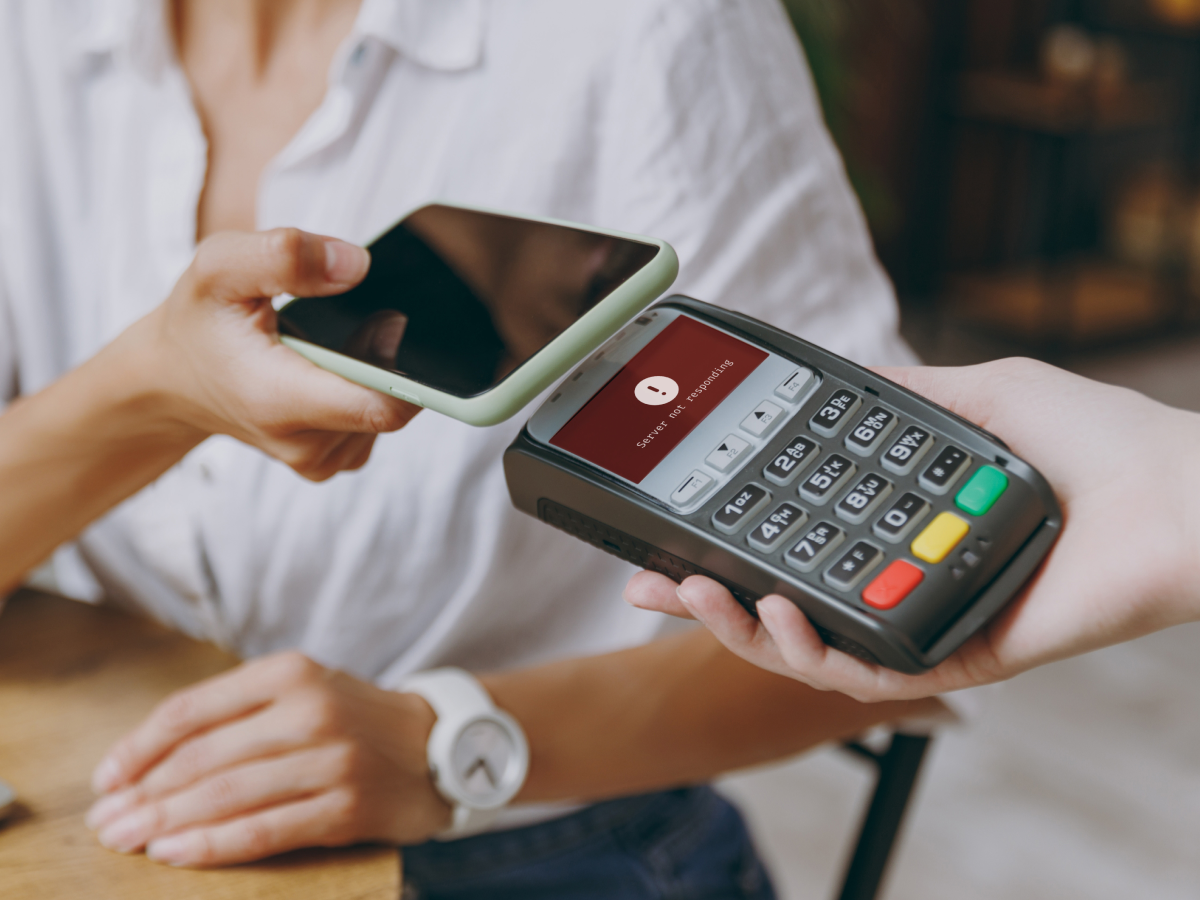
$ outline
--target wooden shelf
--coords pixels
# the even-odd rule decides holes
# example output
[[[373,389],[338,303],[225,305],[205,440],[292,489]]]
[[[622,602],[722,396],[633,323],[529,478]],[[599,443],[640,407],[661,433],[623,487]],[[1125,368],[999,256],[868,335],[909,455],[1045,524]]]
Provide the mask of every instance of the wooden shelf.
[[[1200,38],[1200,21],[1194,24],[1172,23],[1150,9],[1148,3],[1115,2],[1110,0],[1099,4],[1102,8],[1099,15],[1089,19],[1086,26],[1098,33],[1110,33],[1125,37],[1136,37],[1174,41],[1191,41]]]
[[[994,272],[958,273],[947,278],[945,313],[955,321],[1031,345],[1057,342],[1074,345],[1103,343],[1151,333],[1170,323],[1177,308],[1164,284],[1149,271],[1102,260],[1087,260],[1050,267],[1031,267]]]
[[[1098,92],[1089,87],[1050,82],[1034,75],[1008,72],[973,72],[962,75],[959,82],[958,113],[964,118],[1001,124],[1049,134],[1062,135],[1111,132],[1155,126],[1168,122],[1172,111],[1171,92],[1167,85],[1155,82],[1130,84],[1113,91]]]

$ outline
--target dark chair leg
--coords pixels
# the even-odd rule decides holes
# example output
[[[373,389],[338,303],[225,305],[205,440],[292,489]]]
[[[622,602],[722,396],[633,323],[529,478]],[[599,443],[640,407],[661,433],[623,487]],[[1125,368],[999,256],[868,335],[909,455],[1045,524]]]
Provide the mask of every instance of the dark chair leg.
[[[862,824],[855,850],[847,868],[838,900],[875,900],[930,740],[929,736],[894,733],[887,751],[878,753],[860,744],[848,743],[845,748],[872,761],[878,769],[878,778],[875,790]]]

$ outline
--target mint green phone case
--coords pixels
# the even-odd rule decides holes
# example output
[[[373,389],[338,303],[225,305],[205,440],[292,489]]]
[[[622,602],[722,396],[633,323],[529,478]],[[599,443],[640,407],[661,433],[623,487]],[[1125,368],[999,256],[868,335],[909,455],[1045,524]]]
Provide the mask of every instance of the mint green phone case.
[[[658,239],[549,218],[514,214],[509,212],[442,201],[430,201],[440,205],[531,220],[649,244],[658,247],[656,257],[495,386],[472,398],[455,396],[353,358],[291,336],[281,336],[282,342],[320,367],[359,384],[476,426],[492,425],[510,418],[620,329],[629,320],[667,290],[678,273],[678,259],[671,245]]]

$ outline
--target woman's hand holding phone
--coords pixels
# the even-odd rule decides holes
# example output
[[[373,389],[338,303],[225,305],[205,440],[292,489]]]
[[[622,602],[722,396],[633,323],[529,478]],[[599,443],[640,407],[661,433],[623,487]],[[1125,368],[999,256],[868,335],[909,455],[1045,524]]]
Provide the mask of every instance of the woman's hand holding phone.
[[[279,342],[271,297],[283,293],[319,296],[341,293],[361,281],[371,264],[368,252],[349,243],[288,228],[250,234],[227,232],[213,235],[201,244],[192,263],[163,305],[128,330],[109,349],[118,354],[129,348],[134,355],[150,361],[145,374],[153,380],[162,418],[204,434],[228,434],[283,461],[308,479],[323,480],[339,471],[356,468],[367,462],[376,434],[400,429],[420,408],[351,383],[314,366]]]
[[[997,434],[1050,480],[1064,511],[1064,530],[1056,546],[1026,587],[995,620],[939,666],[921,675],[907,675],[865,662],[826,646],[800,609],[782,596],[769,595],[757,602],[758,620],[748,614],[722,585],[695,575],[677,586],[664,576],[644,571],[631,579],[624,596],[634,606],[700,620],[731,650],[751,662],[821,689],[841,691],[863,702],[916,698],[1002,680],[1034,667],[1200,618],[1200,506],[1196,449],[1200,444],[1200,416],[1161,405],[1129,390],[1100,384],[1038,362],[1015,359],[958,369],[918,368],[882,370],[885,376]]]
[[[38,393],[16,400],[0,418],[0,512],[0,595],[17,585],[31,568],[109,509],[158,477],[209,435],[226,433],[279,459],[310,480],[321,480],[366,463],[377,433],[402,428],[420,408],[359,386],[318,368],[281,343],[270,298],[278,293],[337,294],[360,282],[371,263],[367,252],[346,242],[287,229],[257,233],[221,233],[206,239],[166,300],[87,361]]]

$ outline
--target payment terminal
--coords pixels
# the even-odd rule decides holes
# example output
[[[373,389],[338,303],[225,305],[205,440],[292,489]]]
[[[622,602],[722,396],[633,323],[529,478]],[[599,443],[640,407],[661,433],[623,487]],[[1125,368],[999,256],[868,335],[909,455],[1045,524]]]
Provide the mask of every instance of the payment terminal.
[[[947,657],[1009,601],[1046,555],[1061,529],[1062,513],[1045,479],[994,436],[930,402],[828,351],[751,318],[678,295],[656,304],[590,356],[536,412],[504,456],[507,484],[516,507],[627,561],[678,580],[699,573],[723,583],[752,614],[759,597],[777,592],[797,603],[829,646],[902,672],[922,672]]]

